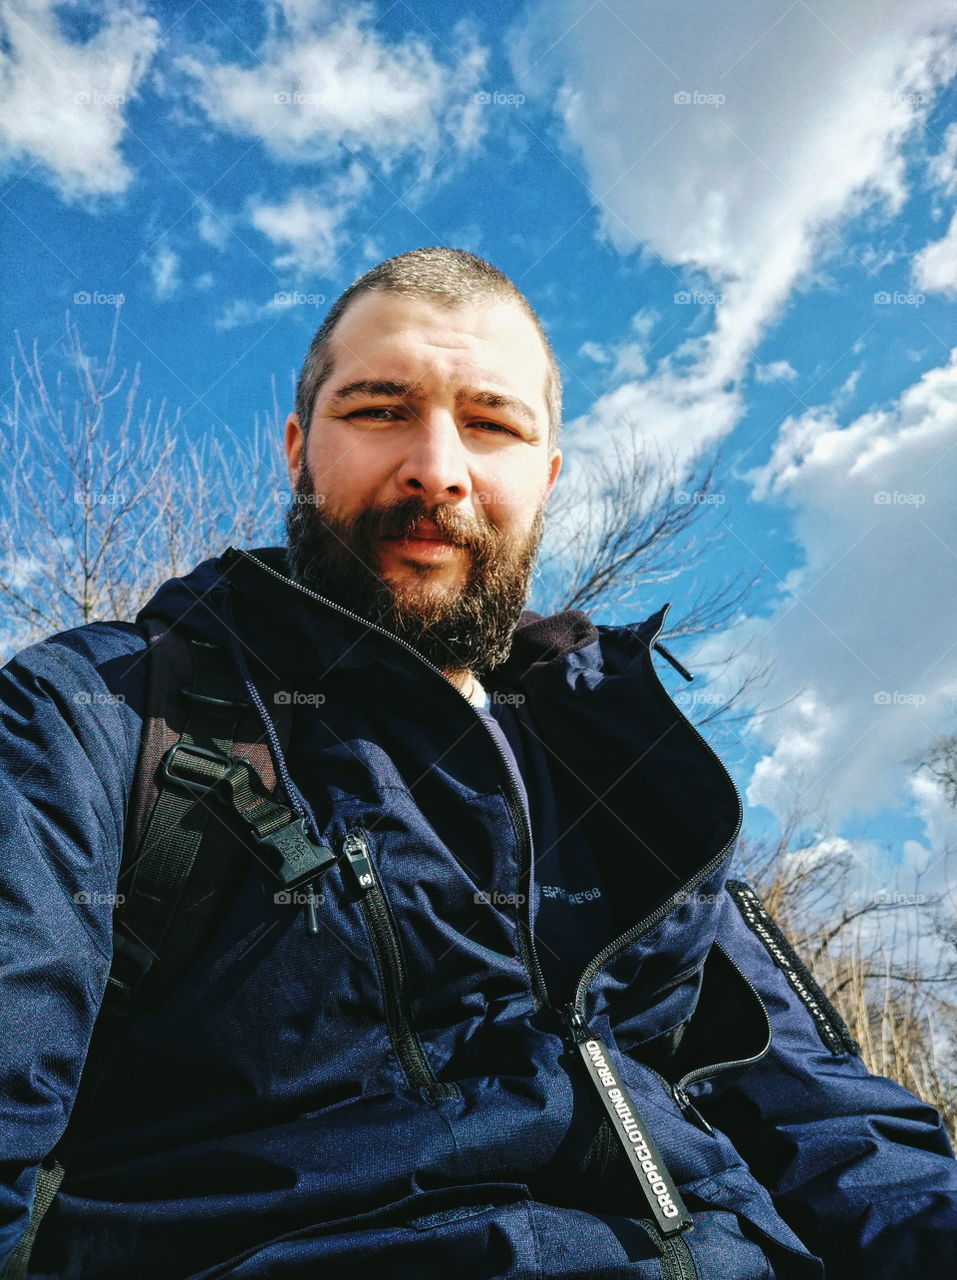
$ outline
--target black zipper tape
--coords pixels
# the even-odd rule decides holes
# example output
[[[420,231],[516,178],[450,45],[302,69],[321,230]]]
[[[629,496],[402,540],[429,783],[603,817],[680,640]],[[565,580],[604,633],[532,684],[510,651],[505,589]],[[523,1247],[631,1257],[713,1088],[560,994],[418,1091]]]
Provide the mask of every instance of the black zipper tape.
[[[659,1230],[664,1237],[673,1236],[692,1227],[693,1221],[667,1168],[659,1150],[626,1087],[610,1064],[604,1042],[590,1033],[580,1012],[575,1006],[567,1006],[566,1020],[576,1047],[608,1114],[617,1137],[624,1149]]]
[[[371,936],[383,984],[387,1015],[395,1051],[410,1086],[423,1089],[433,1098],[449,1098],[462,1096],[457,1084],[439,1081],[432,1070],[413,1026],[408,1008],[408,982],[398,937],[386,899],[373,864],[364,834],[353,830],[343,840],[344,864],[349,867],[361,896],[362,905]]]
[[[855,1041],[843,1019],[752,888],[743,881],[728,880],[726,886],[747,924],[763,944],[809,1013],[824,1044],[834,1056],[859,1055],[861,1051],[860,1045]]]

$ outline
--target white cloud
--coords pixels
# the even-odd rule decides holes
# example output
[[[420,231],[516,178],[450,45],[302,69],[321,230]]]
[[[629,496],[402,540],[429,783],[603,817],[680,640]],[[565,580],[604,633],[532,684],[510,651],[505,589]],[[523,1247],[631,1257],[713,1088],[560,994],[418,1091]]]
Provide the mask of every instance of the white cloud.
[[[781,817],[800,801],[835,828],[856,812],[896,805],[912,812],[920,796],[930,838],[939,838],[945,824],[926,782],[917,783],[904,762],[941,733],[953,730],[957,698],[955,674],[957,513],[953,500],[957,438],[957,348],[948,364],[929,370],[889,407],[872,410],[841,427],[832,408],[819,408],[785,422],[768,463],[748,473],[754,499],[785,504],[794,510],[794,534],[803,562],[782,581],[770,616],[743,618],[731,634],[739,655],[721,681],[730,690],[755,660],[773,662],[771,678],[761,694],[765,706],[787,704],[760,717],[760,732],[766,746],[745,790],[750,804],[766,806]],[[707,640],[693,657],[691,667],[727,653],[728,635]]]
[[[932,183],[948,195],[957,191],[957,121],[950,124],[945,132],[941,149],[931,160],[928,166],[928,175]]]
[[[611,363],[611,358],[606,349],[599,344],[591,341],[587,341],[580,346],[579,354],[584,357],[589,359],[598,364],[605,365]]]
[[[273,319],[294,308],[301,308],[314,319],[313,328],[318,328],[322,312],[316,308],[322,308],[327,300],[324,295],[293,290],[277,291],[272,298],[260,303],[245,299],[233,300],[215,320],[215,327],[220,330],[229,330],[264,320]]]
[[[0,18],[0,78],[5,107],[0,119],[0,155],[8,166],[34,164],[66,200],[124,192],[132,177],[119,148],[126,129],[125,111],[136,94],[159,42],[159,26],[136,1],[123,5],[111,1],[83,12],[92,12],[101,24],[95,34],[83,43],[72,42],[59,25],[52,0],[23,0],[16,6],[4,5]]]
[[[200,200],[199,205],[199,215],[197,223],[197,231],[201,240],[220,250],[224,248],[231,234],[232,224],[235,219],[231,216],[218,211],[206,200]]]
[[[945,236],[928,244],[915,256],[913,264],[913,280],[918,289],[925,292],[957,293],[957,212],[955,212]]]
[[[180,289],[181,281],[179,272],[180,264],[179,256],[168,246],[161,246],[150,262],[150,267],[155,294],[159,300],[166,300],[172,297]]]
[[[449,143],[464,153],[475,147],[483,132],[482,110],[473,98],[487,59],[467,21],[457,24],[438,41],[448,60],[438,61],[425,29],[390,44],[375,28],[376,11],[368,3],[333,9],[331,4],[282,0],[269,6],[269,31],[253,62],[222,62],[212,55],[182,57],[178,64],[195,83],[194,98],[214,123],[237,134],[258,138],[279,159],[314,163],[337,158],[343,150],[367,149],[387,173],[408,153],[418,153],[430,164]]]
[[[372,181],[363,166],[354,161],[345,172],[328,181],[316,190],[296,189],[281,203],[252,202],[249,215],[252,225],[282,250],[273,260],[277,270],[301,277],[331,272],[348,240],[345,225],[349,215],[368,191]]]
[[[903,145],[931,108],[935,92],[955,71],[951,0],[873,0],[863,27],[857,0],[823,0],[812,7],[783,0],[749,0],[723,9],[718,23],[710,0],[687,0],[678,22],[672,6],[621,9],[569,0],[561,6],[542,4],[510,40],[515,82],[523,92],[554,95],[570,146],[578,154],[600,213],[599,233],[623,255],[640,251],[675,266],[676,321],[694,335],[642,382],[629,382],[599,399],[586,417],[570,425],[569,440],[588,444],[629,417],[681,455],[726,433],[736,424],[743,406],[736,385],[793,289],[828,251],[833,230],[866,208],[895,214],[905,200]]]
[[[759,363],[755,365],[754,374],[756,381],[763,384],[767,384],[777,381],[791,381],[798,377],[797,372],[785,358],[765,364]]]

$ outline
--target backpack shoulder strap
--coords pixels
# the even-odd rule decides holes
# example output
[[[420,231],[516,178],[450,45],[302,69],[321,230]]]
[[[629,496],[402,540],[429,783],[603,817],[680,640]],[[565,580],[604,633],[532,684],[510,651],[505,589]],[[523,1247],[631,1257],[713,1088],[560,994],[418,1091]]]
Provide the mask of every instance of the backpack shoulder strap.
[[[129,804],[114,919],[113,962],[66,1132],[39,1168],[30,1225],[2,1271],[2,1280],[24,1280],[38,1229],[59,1188],[70,1152],[76,1143],[133,1010],[173,990],[228,909],[252,853],[288,890],[317,878],[334,860],[333,852],[309,839],[304,822],[276,797],[277,773],[262,724],[249,701],[231,656],[222,648],[185,636],[175,628],[147,616],[147,684],[139,752]],[[292,712],[288,699],[272,697],[270,712],[282,751],[288,743]],[[267,697],[275,691],[264,681]]]

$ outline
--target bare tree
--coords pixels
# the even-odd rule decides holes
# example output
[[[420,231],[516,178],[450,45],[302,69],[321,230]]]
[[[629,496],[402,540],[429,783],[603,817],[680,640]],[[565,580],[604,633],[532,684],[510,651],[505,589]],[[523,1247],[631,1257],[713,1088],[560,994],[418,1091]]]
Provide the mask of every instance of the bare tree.
[[[18,357],[12,363],[9,400],[0,417],[0,432],[6,464],[0,478],[0,598],[3,603],[5,657],[39,638],[95,620],[132,617],[164,580],[187,571],[201,560],[219,553],[228,543],[247,544],[277,515],[289,481],[281,471],[277,407],[264,427],[258,420],[248,443],[221,427],[200,437],[187,434],[179,416],[141,396],[139,368],[131,373],[117,369],[118,307],[104,359],[98,361],[85,348],[78,328],[68,315],[65,334],[49,363],[56,366],[52,374],[42,365],[35,342],[29,352],[17,338]]]
[[[751,882],[769,910],[838,1009],[861,1050],[862,1059],[871,1071],[897,1080],[936,1107],[957,1143],[957,960],[944,895],[922,891],[919,876],[906,893],[863,884],[852,854],[832,850],[822,857],[810,856],[806,818],[790,815],[777,836],[759,841],[743,837],[738,845],[739,874]]]
[[[924,768],[935,777],[941,787],[948,802],[952,807],[957,808],[957,731],[937,737],[927,748],[910,758],[909,763],[919,768]]]
[[[550,499],[546,532],[531,606],[545,615],[563,609],[590,611],[596,616],[635,607],[650,596],[659,604],[663,585],[680,580],[692,591],[672,613],[659,638],[663,644],[731,630],[730,621],[756,587],[762,573],[700,592],[694,576],[707,551],[723,534],[713,515],[724,498],[713,486],[720,464],[720,449],[699,450],[684,467],[673,456],[665,460],[661,449],[631,421],[606,438],[606,447],[573,462]],[[700,727],[720,717],[725,729],[750,717],[746,712],[731,716],[732,708],[759,689],[769,674],[768,664],[747,669],[731,694],[715,701],[702,700],[690,717]],[[708,665],[720,669],[739,658],[730,642],[728,656]]]

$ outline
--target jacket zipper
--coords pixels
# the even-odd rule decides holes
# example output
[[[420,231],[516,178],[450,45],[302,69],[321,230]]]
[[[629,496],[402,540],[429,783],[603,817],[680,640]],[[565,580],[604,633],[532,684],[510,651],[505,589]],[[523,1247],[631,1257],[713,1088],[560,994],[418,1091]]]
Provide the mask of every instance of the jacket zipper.
[[[438,1081],[425,1055],[421,1044],[412,1026],[408,1005],[408,981],[400,945],[390,909],[370,854],[368,844],[362,831],[352,831],[344,838],[342,849],[359,893],[383,985],[386,1012],[393,1044],[402,1069],[410,1086],[423,1089],[433,1098],[461,1096],[457,1085]]]
[[[645,1068],[659,1079],[685,1115],[712,1137],[715,1131],[693,1103],[686,1091],[688,1085],[730,1070],[746,1067],[760,1061],[770,1049],[772,1033],[770,1020],[763,1002],[754,986],[731,957],[722,949],[723,954],[749,988],[757,1005],[761,1009],[767,1030],[765,1044],[759,1052],[749,1057],[719,1062],[688,1072],[675,1083],[669,1083],[662,1074],[646,1064]]]
[[[722,862],[734,845],[743,820],[743,809],[737,788],[726,767],[704,738],[677,707],[664,688],[651,657],[651,649],[656,643],[655,638],[661,631],[664,621],[664,616],[647,649],[647,663],[654,678],[653,683],[659,694],[664,696],[670,706],[692,731],[721,769],[730,785],[737,801],[738,816],[734,831],[723,848],[689,880],[678,887],[674,895],[655,910],[606,946],[589,962],[578,981],[572,1003],[584,1016],[584,999],[587,988],[598,972],[617,951],[628,945],[657,924],[674,909],[674,899],[680,894],[686,894],[698,886]]]
[[[671,1205],[664,1204],[648,1189],[646,1161],[639,1161],[639,1169],[635,1165],[634,1131],[625,1130],[615,1103],[625,1106],[632,1119],[639,1116],[622,1082],[616,1080],[612,1070],[604,1078],[596,1066],[596,1055],[609,1070],[608,1053],[602,1041],[589,1030],[585,1016],[584,1002],[587,989],[600,969],[612,956],[653,927],[673,910],[674,900],[670,899],[601,950],[585,967],[576,985],[573,1000],[559,1011],[570,1039],[583,1059],[589,1076],[609,1114],[614,1132],[624,1148],[651,1209],[657,1228],[663,1239],[663,1268],[678,1280],[694,1280],[697,1274],[689,1248],[678,1233],[694,1225],[661,1158],[639,1117],[637,1123],[646,1143],[639,1153],[651,1152],[655,1171],[664,1185]],[[738,815],[734,831],[722,850],[676,892],[686,893],[702,882],[727,855],[734,844],[743,820],[743,809],[737,788],[723,763],[704,738],[678,709],[665,690],[650,655],[664,622],[664,613],[657,630],[648,645],[647,658],[655,687],[693,732],[724,773],[737,800]],[[686,1117],[714,1137],[714,1130],[693,1104],[684,1089],[685,1085],[710,1073],[710,1067],[689,1074],[673,1086],[658,1072],[654,1072]],[[609,1093],[613,1088],[617,1094],[617,1099]]]

